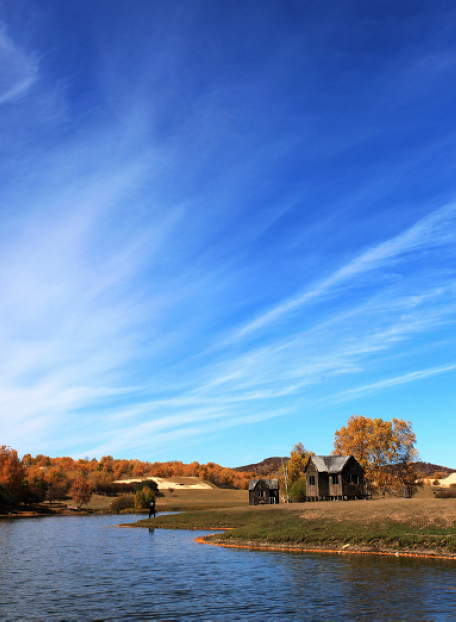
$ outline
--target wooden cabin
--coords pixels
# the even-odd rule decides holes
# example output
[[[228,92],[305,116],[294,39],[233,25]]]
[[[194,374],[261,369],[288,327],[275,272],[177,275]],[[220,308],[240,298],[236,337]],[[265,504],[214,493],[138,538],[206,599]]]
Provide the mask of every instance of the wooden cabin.
[[[274,504],[279,503],[279,478],[266,478],[262,479],[249,479],[249,505],[266,504]]]
[[[362,499],[369,497],[364,469],[353,456],[311,456],[304,469],[306,480],[306,501],[337,500]]]

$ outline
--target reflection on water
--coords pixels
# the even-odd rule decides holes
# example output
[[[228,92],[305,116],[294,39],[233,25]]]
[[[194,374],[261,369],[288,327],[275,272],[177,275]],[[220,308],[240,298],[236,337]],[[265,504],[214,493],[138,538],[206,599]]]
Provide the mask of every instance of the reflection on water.
[[[192,540],[205,532],[113,528],[117,523],[138,520],[133,516],[94,516],[90,517],[61,517],[0,521],[0,618],[5,619],[211,619],[378,619],[456,619],[456,562],[361,556],[303,555],[221,548],[197,544]]]

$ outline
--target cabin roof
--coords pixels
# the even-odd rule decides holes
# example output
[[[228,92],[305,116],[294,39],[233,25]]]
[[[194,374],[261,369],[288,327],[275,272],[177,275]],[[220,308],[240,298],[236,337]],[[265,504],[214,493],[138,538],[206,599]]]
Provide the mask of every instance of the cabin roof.
[[[316,455],[310,457],[306,467],[306,469],[311,460],[316,467],[318,472],[335,473],[340,473],[343,469],[352,456],[314,456]]]
[[[258,482],[261,481],[265,482],[268,485],[269,489],[279,489],[279,479],[277,478],[259,478],[257,479],[250,479],[249,482],[249,490],[253,490]]]

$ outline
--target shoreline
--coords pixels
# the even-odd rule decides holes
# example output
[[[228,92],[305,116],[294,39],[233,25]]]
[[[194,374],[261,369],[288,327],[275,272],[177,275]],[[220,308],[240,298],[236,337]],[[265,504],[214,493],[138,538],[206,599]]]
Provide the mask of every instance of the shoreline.
[[[452,561],[456,561],[456,554],[450,554],[444,555],[435,553],[431,550],[425,551],[401,551],[383,548],[378,550],[370,547],[364,547],[357,545],[346,544],[339,549],[314,546],[304,546],[296,544],[284,545],[266,543],[259,541],[250,541],[246,542],[234,540],[230,542],[219,540],[214,538],[215,533],[194,538],[195,543],[228,548],[239,548],[251,550],[268,551],[278,551],[298,554],[313,553],[352,555],[376,555],[392,557],[403,557],[419,559],[430,559]]]
[[[323,504],[298,504],[286,507],[255,507],[210,511],[186,512],[132,523],[132,527],[199,529],[211,535],[196,540],[201,543],[226,547],[289,552],[316,552],[339,554],[369,554],[428,559],[456,560],[456,501],[435,499],[423,500],[412,500],[408,499],[374,503],[369,501],[343,505],[334,501]]]

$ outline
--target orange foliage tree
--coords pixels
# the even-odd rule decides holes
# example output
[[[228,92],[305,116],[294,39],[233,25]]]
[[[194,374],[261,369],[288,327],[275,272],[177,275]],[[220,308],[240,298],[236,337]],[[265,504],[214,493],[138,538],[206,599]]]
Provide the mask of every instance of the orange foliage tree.
[[[100,483],[108,483],[126,476],[131,477],[153,477],[170,478],[180,476],[195,477],[212,482],[217,485],[241,489],[246,489],[248,485],[248,479],[256,476],[256,473],[240,472],[230,468],[224,468],[217,464],[212,462],[201,464],[195,461],[189,464],[185,464],[180,461],[158,462],[151,463],[134,459],[116,459],[109,455],[101,457],[100,461],[83,459],[75,460],[70,457],[51,458],[40,454],[34,458],[29,454],[25,454],[22,463],[26,471],[26,477],[30,482],[43,478],[50,483],[64,478],[72,479],[78,474],[82,474],[96,487]]]
[[[410,468],[405,469],[417,459],[418,455],[415,448],[416,438],[411,422],[393,418],[392,422],[384,420],[380,418],[372,419],[361,416],[355,415],[348,420],[348,424],[335,432],[334,455],[353,455],[364,468],[371,482],[379,484],[384,483],[387,472],[384,467],[388,465],[397,465],[403,467],[401,471],[410,473]]]
[[[18,458],[17,451],[5,445],[0,447],[0,485],[11,495],[19,501],[22,499],[24,488],[25,472],[23,464]]]
[[[79,476],[73,483],[70,490],[70,496],[78,505],[80,508],[83,504],[87,504],[90,500],[92,496],[92,492],[93,488],[91,483],[84,478],[85,477]]]

